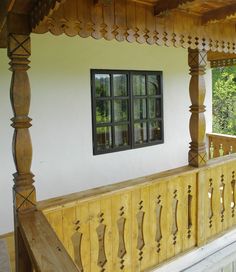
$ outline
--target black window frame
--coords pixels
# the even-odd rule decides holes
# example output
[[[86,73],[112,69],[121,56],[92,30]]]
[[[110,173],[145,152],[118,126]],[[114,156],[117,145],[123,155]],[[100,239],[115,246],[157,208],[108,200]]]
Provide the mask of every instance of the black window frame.
[[[163,71],[136,70],[102,69],[90,69],[91,87],[92,125],[93,155],[97,155],[110,153],[134,149],[156,145],[163,144],[164,142],[164,119],[163,112],[164,114],[163,105]],[[146,98],[146,119],[134,120],[134,99],[139,97],[139,96],[135,96],[133,93],[132,78],[133,75],[145,75],[145,89],[147,93],[147,75],[155,75],[159,77],[159,81],[160,95],[150,95],[148,94],[140,96],[141,98]],[[100,123],[102,124],[97,124],[96,119],[96,104],[97,100],[111,100],[111,118],[110,122]],[[110,78],[110,97],[105,97],[101,98],[96,96],[95,79],[95,74],[109,74]],[[112,147],[108,149],[100,150],[97,149],[97,135],[96,131],[98,127],[103,127],[106,126],[111,126],[112,142]],[[114,122],[114,101],[117,99],[128,99],[128,121]],[[113,91],[113,74],[123,74],[127,75],[127,97],[121,96],[114,96]],[[128,138],[129,144],[125,146],[120,147],[114,147],[114,139],[115,135],[114,131],[115,125],[121,125],[126,123],[128,126]],[[135,144],[134,134],[134,123],[141,123],[142,121],[147,123],[147,142],[140,144]],[[149,138],[149,126],[151,120],[155,121],[156,120],[161,121],[161,140],[154,140],[152,142]],[[152,97],[158,99],[159,99],[161,108],[160,113],[160,117],[150,118],[149,117],[148,98]]]

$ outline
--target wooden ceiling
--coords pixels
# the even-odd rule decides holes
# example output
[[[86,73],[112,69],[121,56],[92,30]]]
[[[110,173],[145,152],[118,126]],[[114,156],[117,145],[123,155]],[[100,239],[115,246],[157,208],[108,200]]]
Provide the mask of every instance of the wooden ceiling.
[[[0,47],[6,47],[6,18],[9,13],[25,14],[29,16],[33,33],[44,33],[49,31],[56,35],[64,33],[70,36],[79,35],[83,37],[91,36],[95,38],[115,39],[120,40],[136,41],[141,43],[146,42],[150,44],[181,46],[185,48],[190,47],[197,47],[215,51],[222,51],[232,53],[236,53],[236,33],[235,29],[236,19],[236,0],[49,0],[1,0],[0,5]]]

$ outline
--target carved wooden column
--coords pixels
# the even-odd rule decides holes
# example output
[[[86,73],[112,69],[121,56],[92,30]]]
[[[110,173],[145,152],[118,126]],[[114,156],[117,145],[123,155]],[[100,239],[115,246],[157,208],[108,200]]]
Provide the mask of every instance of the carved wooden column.
[[[18,219],[18,215],[35,209],[36,197],[35,188],[33,185],[34,180],[33,179],[34,176],[31,172],[32,150],[31,140],[29,130],[31,124],[31,120],[28,115],[29,114],[30,100],[30,86],[27,71],[29,69],[30,45],[30,34],[28,21],[28,17],[11,14],[8,18],[8,55],[10,59],[10,70],[12,71],[12,75],[10,91],[10,97],[14,116],[11,120],[14,131],[12,147],[14,161],[16,169],[16,173],[13,174],[14,178],[13,194],[14,202],[15,235],[16,255],[16,271],[21,272],[32,271],[31,264],[19,228]]]
[[[191,139],[189,155],[189,165],[199,167],[206,164],[207,159],[207,155],[205,141],[205,114],[204,116],[205,108],[204,104],[205,94],[205,84],[204,77],[207,59],[207,52],[202,50],[194,49],[189,49],[188,54],[188,61],[190,69],[190,73],[191,77],[189,88],[190,96],[192,104],[190,108],[191,115],[190,122],[189,126],[190,130]]]

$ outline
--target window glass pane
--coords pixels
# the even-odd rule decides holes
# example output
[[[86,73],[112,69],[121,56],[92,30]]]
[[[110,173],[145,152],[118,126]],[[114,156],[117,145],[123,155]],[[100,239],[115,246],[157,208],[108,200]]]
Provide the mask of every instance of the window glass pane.
[[[129,139],[128,134],[128,125],[118,125],[120,126],[115,126],[115,146],[117,147],[121,146],[125,146],[128,145],[129,140],[127,139]]]
[[[133,95],[146,95],[145,84],[145,75],[134,75],[132,76],[133,86]]]
[[[149,135],[150,141],[161,140],[162,140],[161,123],[161,121],[156,120],[154,121],[150,121],[149,126]]]
[[[160,117],[161,115],[161,104],[160,99],[153,98],[149,98],[148,100],[149,112],[149,118],[153,118]]]
[[[116,122],[119,121],[127,121],[128,119],[128,100],[115,100],[114,103],[114,118]]]
[[[97,150],[104,150],[108,149],[112,147],[112,142],[111,127],[109,126],[105,126],[107,127],[99,127],[96,129],[97,145]]]
[[[146,110],[146,99],[134,99],[134,119],[136,120],[145,119],[147,117]]]
[[[158,95],[162,94],[160,92],[160,88],[158,78],[156,75],[148,75],[147,79],[147,83],[148,95]]]
[[[113,76],[113,86],[114,96],[127,96],[127,75],[123,74],[116,74],[114,75]]]
[[[96,74],[95,77],[95,81],[96,97],[105,97],[110,96],[110,75],[108,74]]]
[[[96,102],[96,122],[99,123],[111,122],[111,104],[110,100],[101,100]]]
[[[134,136],[135,144],[141,144],[147,142],[147,126],[146,122],[144,123],[135,123],[134,126]]]

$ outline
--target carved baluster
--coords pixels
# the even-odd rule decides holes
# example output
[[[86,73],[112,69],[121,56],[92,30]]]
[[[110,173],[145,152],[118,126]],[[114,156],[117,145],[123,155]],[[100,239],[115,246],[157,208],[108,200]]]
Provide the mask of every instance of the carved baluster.
[[[79,231],[80,229],[80,222],[78,219],[75,223],[75,232],[72,236],[71,238],[74,249],[74,259],[77,266],[79,272],[84,272],[81,258],[81,246],[82,238],[83,234]]]
[[[14,131],[12,146],[14,163],[16,168],[16,173],[12,175],[14,176],[13,196],[14,200],[15,234],[16,256],[16,272],[27,271],[32,271],[32,269],[26,249],[18,227],[18,214],[24,212],[35,210],[36,196],[35,188],[33,185],[34,180],[33,179],[34,176],[31,171],[32,149],[30,134],[29,129],[31,126],[31,120],[28,115],[29,114],[30,100],[30,85],[27,71],[29,68],[30,61],[28,59],[31,53],[28,17],[20,15],[9,14],[7,23],[8,35],[8,56],[10,60],[10,69],[12,73],[10,92],[11,103],[14,116],[11,120]]]
[[[142,250],[145,245],[144,237],[143,232],[143,222],[145,213],[146,212],[142,211],[143,207],[143,202],[142,199],[139,203],[139,211],[136,216],[138,224],[138,235],[137,244],[137,248],[139,251],[139,260],[140,262],[143,258],[143,252]]]
[[[207,155],[205,141],[205,114],[204,116],[205,108],[204,104],[205,94],[205,83],[204,78],[205,70],[207,59],[206,57],[207,55],[206,51],[195,49],[189,49],[188,61],[190,68],[190,72],[191,78],[189,87],[190,95],[191,100],[192,104],[190,108],[191,115],[189,128],[190,128],[191,141],[190,145],[189,158],[189,164],[196,167],[199,167],[206,164],[207,159]]]
[[[214,147],[213,142],[211,142],[210,149],[210,159],[213,159],[214,157]]]
[[[124,209],[123,205],[120,209],[120,217],[117,221],[118,230],[119,234],[119,241],[118,256],[120,259],[120,269],[123,270],[125,266],[124,265],[124,257],[126,253],[125,241],[124,237],[125,225],[126,219],[122,216],[124,216]]]
[[[162,232],[161,227],[161,221],[162,209],[161,198],[160,194],[157,198],[156,216],[156,236],[155,240],[157,243],[157,252],[159,253],[161,249]]]
[[[99,247],[98,257],[97,264],[101,269],[101,272],[103,272],[105,271],[105,267],[104,267],[107,261],[105,250],[105,242],[104,244],[105,236],[106,226],[107,225],[103,224],[104,219],[104,215],[105,214],[101,213],[98,215],[99,223],[100,223],[96,230],[97,231]]]
[[[208,214],[209,224],[209,228],[213,227],[212,226],[213,210],[213,190],[214,192],[213,186],[212,179],[210,179],[209,182],[208,196],[209,202],[209,210]]]
[[[178,216],[177,215],[178,203],[177,194],[177,190],[174,191],[172,206],[172,216],[173,220],[172,227],[173,243],[175,246],[177,237],[178,229],[178,224],[177,220]]]
[[[232,175],[231,188],[231,211],[232,217],[234,217],[235,211],[235,203],[236,205],[235,200],[235,182],[236,184],[235,177],[235,171],[232,171]]]
[[[232,154],[233,154],[233,146],[230,146],[229,155]]]
[[[191,194],[191,185],[189,185],[188,188],[188,233],[187,237],[190,238],[191,238],[192,221],[192,198],[193,198]]]
[[[223,146],[224,145],[220,144],[219,153],[220,158],[222,156],[224,156],[224,153]]]

